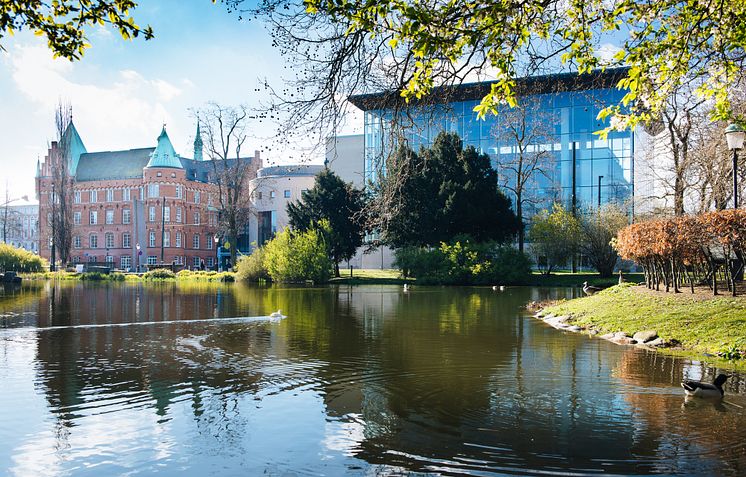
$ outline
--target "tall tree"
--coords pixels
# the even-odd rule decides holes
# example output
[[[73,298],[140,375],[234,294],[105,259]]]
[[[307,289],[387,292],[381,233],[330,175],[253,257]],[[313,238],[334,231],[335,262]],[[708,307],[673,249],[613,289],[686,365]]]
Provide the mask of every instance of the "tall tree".
[[[518,246],[520,251],[524,250],[525,235],[524,206],[536,202],[537,198],[530,195],[529,190],[541,177],[551,183],[554,179],[555,160],[552,152],[554,119],[551,113],[545,111],[537,100],[528,97],[520,100],[514,108],[502,112],[500,124],[493,133],[499,144],[499,149],[506,147],[511,148],[508,154],[500,153],[496,166],[501,186],[514,195],[516,216],[519,224],[518,233]]]
[[[318,100],[319,111],[336,110],[340,99],[354,93],[371,93],[369,80],[379,80],[376,71],[384,71],[392,89],[409,101],[420,100],[437,87],[479,77],[496,80],[475,110],[482,114],[496,113],[500,104],[515,105],[517,94],[515,78],[549,65],[556,70],[560,63],[581,74],[598,67],[629,66],[620,85],[627,90],[621,103],[609,106],[605,113],[616,115],[612,127],[626,128],[658,116],[665,106],[665,101],[679,85],[702,80],[698,93],[715,102],[714,115],[721,120],[733,115],[726,89],[746,63],[746,38],[742,27],[746,20],[745,2],[724,2],[713,9],[712,2],[669,0],[654,1],[622,0],[612,2],[597,0],[567,2],[559,0],[504,1],[500,0],[452,1],[444,2],[439,0],[370,2],[339,0],[305,0],[302,5],[291,0],[263,0],[257,3],[244,0],[226,0],[231,8],[242,10],[240,15],[259,14],[270,21],[274,41],[280,51],[301,63],[307,60],[307,78],[288,94],[288,103],[301,104],[308,111],[306,102]],[[618,44],[621,30],[623,39],[620,50],[611,56],[599,54],[606,43]]]
[[[80,59],[90,45],[87,30],[107,23],[116,29],[124,39],[132,39],[142,34],[146,40],[153,38],[153,32],[150,26],[142,28],[135,23],[130,11],[137,7],[137,2],[130,0],[55,0],[51,2],[40,0],[1,0],[0,5],[0,40],[16,31],[30,30],[39,36],[45,36],[49,47],[56,56],[74,60]],[[4,49],[0,43],[0,50]]]
[[[514,237],[518,228],[518,222],[511,208],[510,201],[499,189],[496,171],[491,167],[489,157],[478,152],[471,146],[464,149],[461,139],[454,133],[439,133],[431,148],[416,153],[404,145],[388,161],[385,173],[381,175],[375,189],[372,203],[373,227],[381,231],[384,242],[396,247],[411,245],[420,246],[434,246],[460,235],[467,235],[479,242],[492,241],[504,242]]]
[[[627,226],[629,222],[626,208],[615,204],[607,204],[600,209],[595,210],[583,216],[580,220],[581,239],[580,250],[587,258],[590,263],[599,273],[601,277],[611,277],[619,258],[617,251],[612,245],[612,241],[620,230]]]
[[[52,177],[52,192],[49,197],[51,204],[51,211],[50,235],[53,239],[57,258],[63,264],[67,264],[72,245],[73,227],[73,210],[74,178],[71,172],[71,147],[73,138],[72,122],[72,106],[60,102],[55,112],[55,124],[57,137],[56,146],[50,149],[50,154]]]
[[[231,263],[235,265],[236,259],[238,239],[249,220],[252,209],[249,194],[249,182],[255,175],[258,165],[252,158],[241,157],[241,150],[247,138],[247,132],[250,118],[246,106],[225,106],[215,103],[208,103],[208,105],[195,113],[201,133],[201,139],[204,143],[208,157],[212,164],[214,179],[218,187],[218,202],[219,228],[230,243]]]
[[[557,268],[568,263],[577,253],[579,247],[581,235],[580,223],[574,215],[559,204],[554,204],[552,211],[544,210],[532,218],[532,225],[529,231],[529,239],[532,251],[536,258],[537,265],[548,275]]]
[[[288,203],[287,208],[290,226],[294,229],[303,232],[317,225],[324,219],[328,220],[329,228],[325,238],[331,261],[334,263],[335,276],[339,277],[339,262],[351,259],[363,242],[364,232],[364,224],[363,209],[365,204],[363,192],[346,183],[330,169],[325,169],[316,176],[314,187],[302,193],[301,199],[294,203]]]

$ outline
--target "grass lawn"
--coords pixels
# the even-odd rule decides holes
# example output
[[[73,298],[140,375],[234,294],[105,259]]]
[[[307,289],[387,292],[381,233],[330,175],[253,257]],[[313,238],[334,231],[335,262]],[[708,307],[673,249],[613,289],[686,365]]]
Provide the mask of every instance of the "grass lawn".
[[[644,287],[626,284],[607,289],[592,296],[561,302],[544,310],[557,315],[570,315],[572,323],[584,327],[591,327],[602,333],[622,331],[630,335],[643,330],[656,330],[659,336],[667,341],[675,340],[680,342],[683,350],[698,353],[715,354],[729,350],[746,350],[746,297],[731,297],[725,296],[705,298],[701,295],[693,296],[686,293],[677,294],[651,291]]]
[[[401,278],[401,272],[397,269],[353,269],[351,278],[349,269],[340,269],[340,278],[332,278],[329,283],[336,284],[402,284],[409,280]]]
[[[544,276],[538,272],[534,272],[529,279],[529,282],[525,285],[536,286],[545,286],[568,287],[582,286],[583,282],[587,281],[590,285],[602,287],[610,287],[618,284],[618,276],[606,278],[602,278],[596,273],[553,272],[550,276]],[[643,274],[639,273],[629,273],[624,275],[624,279],[630,282],[637,283],[644,280]]]

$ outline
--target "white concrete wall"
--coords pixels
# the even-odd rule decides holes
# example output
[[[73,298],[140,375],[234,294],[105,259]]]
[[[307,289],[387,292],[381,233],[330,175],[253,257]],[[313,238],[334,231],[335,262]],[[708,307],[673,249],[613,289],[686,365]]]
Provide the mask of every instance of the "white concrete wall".
[[[357,188],[362,188],[364,184],[364,135],[360,134],[358,135],[338,136],[328,138],[326,148],[326,161],[329,168],[346,182],[351,183]]]

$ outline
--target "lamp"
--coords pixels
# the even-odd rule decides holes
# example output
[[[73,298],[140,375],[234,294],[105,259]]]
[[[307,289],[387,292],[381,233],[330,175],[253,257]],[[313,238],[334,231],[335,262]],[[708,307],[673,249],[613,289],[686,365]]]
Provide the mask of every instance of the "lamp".
[[[216,233],[213,237],[215,243],[216,253],[216,262],[215,267],[216,271],[222,271],[220,265],[220,253],[218,243],[219,245],[220,240],[220,236]]]
[[[733,165],[732,169],[733,179],[733,196],[734,208],[738,208],[738,150],[743,148],[746,137],[746,131],[738,124],[732,122],[725,130],[725,134],[728,147],[732,152],[732,157]]]

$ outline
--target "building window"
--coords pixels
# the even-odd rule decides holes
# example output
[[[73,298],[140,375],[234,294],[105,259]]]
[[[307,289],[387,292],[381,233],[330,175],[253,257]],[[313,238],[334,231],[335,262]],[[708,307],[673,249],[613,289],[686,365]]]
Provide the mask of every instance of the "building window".
[[[129,256],[121,256],[120,261],[120,268],[128,271],[131,267],[131,257]]]
[[[149,184],[148,187],[148,197],[151,198],[155,198],[159,197],[159,184]]]
[[[130,201],[131,199],[130,189],[128,188],[124,188],[122,191],[123,201]]]
[[[166,247],[170,247],[170,233],[169,231],[165,231],[163,237],[163,246]]]
[[[291,196],[291,191],[289,190],[284,190],[284,198],[290,198]]]
[[[89,262],[93,263],[97,261],[97,257],[95,255],[92,255],[88,256],[88,262]]]
[[[109,202],[113,202],[114,200],[114,190],[112,189],[107,189],[106,192],[106,201]]]
[[[208,257],[206,261],[206,264],[207,268],[211,268],[214,266],[213,257]]]
[[[106,224],[109,225],[114,224],[114,211],[112,210],[106,210],[106,214],[105,218],[106,220]]]
[[[113,264],[114,262],[114,256],[112,255],[106,255],[106,263]]]
[[[199,234],[194,234],[193,237],[193,248],[195,249],[199,249],[200,247],[200,239]]]
[[[75,191],[74,194],[74,203],[79,204],[82,202],[81,191]]]
[[[195,191],[194,196],[194,203],[200,203],[200,199],[201,195],[200,191]]]
[[[76,235],[73,239],[73,244],[74,248],[79,249],[81,248],[81,237]]]
[[[160,177],[162,176],[162,172],[158,171],[156,175],[158,176],[156,177]]]
[[[73,263],[79,263],[80,261],[80,257],[78,256],[74,256],[73,259]]]
[[[142,186],[138,188],[140,189],[139,190],[140,200],[144,200],[144,188]]]
[[[105,246],[107,249],[114,248],[114,234],[110,232],[105,234]]]
[[[213,236],[212,234],[208,234],[206,237],[206,248],[210,250],[213,248]]]
[[[212,206],[213,204],[213,194],[208,194],[208,206]]]
[[[199,212],[195,212],[194,215],[194,225],[200,225],[200,214]]]
[[[123,209],[122,212],[122,223],[125,224],[129,224],[130,222],[130,213],[131,215],[130,209]]]
[[[151,222],[155,222],[156,214],[155,208],[154,206],[150,206],[149,209],[149,221]]]
[[[181,207],[177,207],[176,210],[176,221],[177,223],[181,223],[182,221],[182,209]]]
[[[92,225],[96,225],[97,223],[97,211],[90,211],[89,216],[89,224]]]
[[[175,245],[177,248],[181,248],[182,246],[182,234],[181,232],[177,232],[176,235],[176,241]]]
[[[74,213],[73,219],[74,217],[74,225],[81,225],[81,212],[77,211]]]
[[[89,237],[89,248],[98,248],[98,238],[96,234],[91,234]]]
[[[166,223],[170,222],[170,207],[164,207],[164,220]]]
[[[262,193],[261,191],[257,191],[256,194],[257,200],[262,200]]]
[[[95,190],[91,190],[89,196],[91,204],[92,203],[96,203],[97,201],[97,191]]]
[[[274,199],[276,196],[276,195],[275,191],[270,191],[270,199]]]
[[[155,256],[148,256],[147,259],[147,265],[156,265],[157,263],[157,257]]]
[[[200,257],[195,256],[194,258],[193,256],[193,267],[196,268],[200,268]]]
[[[122,247],[125,248],[130,248],[131,246],[131,237],[129,233],[123,233],[122,238]]]
[[[180,185],[176,185],[176,198],[181,199],[182,197],[182,186]]]
[[[150,231],[149,236],[149,247],[151,247],[152,248],[156,246],[156,236],[155,231]]]

